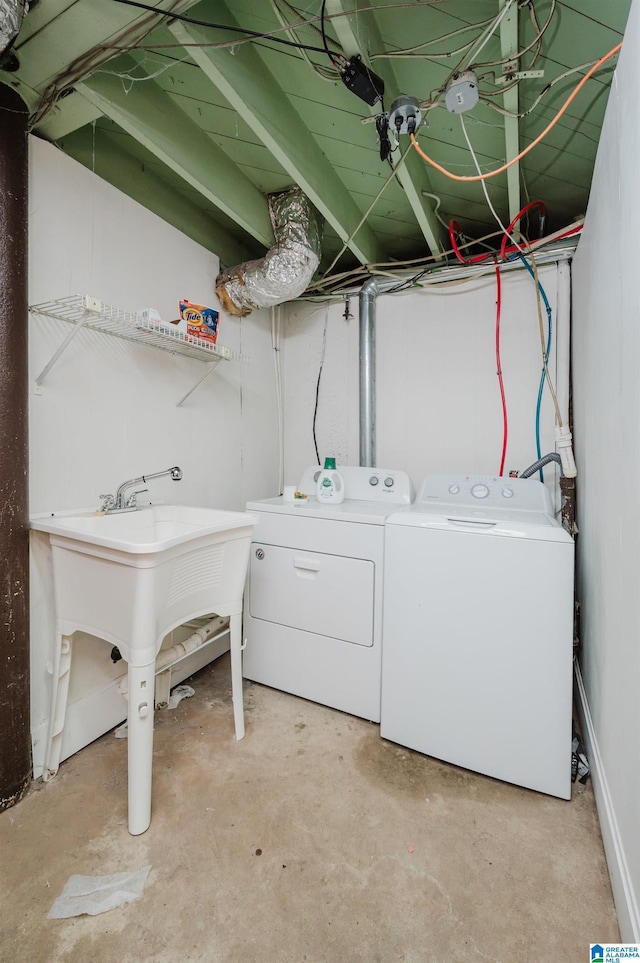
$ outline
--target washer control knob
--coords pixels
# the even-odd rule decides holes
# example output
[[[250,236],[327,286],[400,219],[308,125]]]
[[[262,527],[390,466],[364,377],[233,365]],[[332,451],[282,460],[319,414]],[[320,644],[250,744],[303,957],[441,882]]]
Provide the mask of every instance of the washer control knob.
[[[369,484],[372,486],[376,486],[379,484],[379,480],[378,476],[374,475],[372,475],[369,480]]]
[[[512,498],[514,494],[514,492],[510,487],[509,489],[508,487],[503,489],[502,493],[503,497],[508,498]]]
[[[392,477],[388,477],[384,479],[384,483],[385,487],[389,488],[393,487],[394,483],[394,479]]]
[[[459,485],[455,484],[451,484],[448,489],[449,493],[454,495],[459,493],[460,489]]]
[[[472,486],[471,491],[472,496],[479,499],[486,498],[489,494],[489,490],[488,486],[482,483],[478,483]]]
[[[257,548],[255,551],[255,555],[258,560],[263,560],[265,556],[265,551],[261,548]]]

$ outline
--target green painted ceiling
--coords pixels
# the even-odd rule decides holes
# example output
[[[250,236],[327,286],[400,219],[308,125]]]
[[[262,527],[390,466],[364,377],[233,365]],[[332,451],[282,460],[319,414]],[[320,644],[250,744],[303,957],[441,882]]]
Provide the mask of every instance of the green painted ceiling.
[[[373,0],[216,0],[151,0],[154,12],[110,0],[38,0],[27,14],[13,48],[19,69],[0,73],[0,80],[15,86],[32,112],[32,130],[218,254],[227,266],[262,254],[272,239],[265,195],[297,183],[325,217],[323,270],[338,258],[335,269],[443,255],[450,246],[445,225],[454,218],[468,239],[489,234],[497,229],[480,184],[456,181],[430,167],[412,150],[403,134],[390,162],[381,160],[374,116],[382,106],[370,107],[345,87],[323,46],[320,15],[324,6],[325,37],[335,57],[359,55],[385,82],[384,106],[388,110],[398,94],[408,94],[432,106],[418,138],[423,150],[453,174],[476,174],[459,116],[444,108],[443,88],[454,72],[474,67],[481,100],[462,117],[482,171],[496,169],[533,141],[552,120],[588,67],[622,40],[631,0],[514,0],[484,45],[483,39],[509,0],[421,0],[377,3]],[[503,224],[530,200],[543,200],[548,210],[547,233],[569,224],[586,209],[596,151],[616,58],[612,58],[589,80],[545,139],[510,170],[484,182]],[[211,24],[234,26],[288,40],[291,46],[229,30],[168,18],[167,11]],[[533,216],[527,227],[535,237],[540,225]],[[518,78],[530,70],[543,75]],[[302,52],[301,43],[319,49]]]

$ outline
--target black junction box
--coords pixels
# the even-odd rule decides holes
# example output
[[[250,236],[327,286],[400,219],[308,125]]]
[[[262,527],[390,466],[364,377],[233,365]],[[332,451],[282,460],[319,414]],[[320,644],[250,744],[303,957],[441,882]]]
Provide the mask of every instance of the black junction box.
[[[384,91],[384,81],[364,64],[359,56],[353,56],[349,61],[348,65],[341,72],[343,82],[347,88],[368,104],[372,106],[382,98]]]

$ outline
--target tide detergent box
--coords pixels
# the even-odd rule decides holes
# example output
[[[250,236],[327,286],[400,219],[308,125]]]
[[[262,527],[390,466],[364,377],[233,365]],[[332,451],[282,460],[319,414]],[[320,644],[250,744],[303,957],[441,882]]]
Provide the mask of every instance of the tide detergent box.
[[[219,312],[207,306],[192,303],[186,300],[180,300],[179,305],[180,315],[187,325],[187,335],[215,344],[217,340]]]

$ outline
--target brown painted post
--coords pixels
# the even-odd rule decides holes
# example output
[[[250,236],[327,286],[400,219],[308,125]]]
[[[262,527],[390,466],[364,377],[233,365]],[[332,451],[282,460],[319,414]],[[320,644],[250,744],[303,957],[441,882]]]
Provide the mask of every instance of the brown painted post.
[[[14,805],[27,791],[32,776],[30,721],[28,554],[28,345],[27,256],[28,189],[27,110],[23,101],[12,88],[0,83],[0,811]]]

